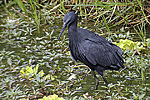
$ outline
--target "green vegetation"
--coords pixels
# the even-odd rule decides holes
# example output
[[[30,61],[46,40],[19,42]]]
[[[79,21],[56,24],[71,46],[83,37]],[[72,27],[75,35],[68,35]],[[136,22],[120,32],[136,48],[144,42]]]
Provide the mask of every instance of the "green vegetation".
[[[122,0],[121,2],[118,0],[114,1],[110,0],[105,1],[93,0],[45,0],[41,1],[35,0],[8,0],[0,1],[0,72],[0,99],[18,100],[19,99],[26,100],[30,99],[49,100],[62,100],[66,99],[75,100],[77,99],[82,100],[101,100],[105,99],[116,100],[120,99],[126,100],[130,99],[135,100],[149,100],[150,98],[150,48],[150,8],[150,1],[146,0]],[[78,11],[79,17],[79,26],[99,34],[122,48],[124,52],[125,66],[128,67],[118,72],[114,71],[106,71],[105,76],[110,84],[107,88],[98,73],[100,83],[98,91],[94,89],[95,85],[95,80],[89,68],[84,66],[81,62],[76,63],[72,60],[68,48],[68,38],[65,33],[58,42],[58,37],[62,27],[62,21],[65,13],[72,9]]]
[[[115,42],[113,43],[117,45],[124,50],[131,50],[135,51],[133,50],[142,51],[140,50],[144,49],[143,44],[142,46],[140,42],[134,42],[130,40],[126,39],[124,40],[122,39],[121,38],[119,43],[115,43]]]
[[[43,99],[38,99],[41,100],[66,100],[64,99],[59,97],[55,94],[53,95],[47,96],[49,97],[44,96]]]

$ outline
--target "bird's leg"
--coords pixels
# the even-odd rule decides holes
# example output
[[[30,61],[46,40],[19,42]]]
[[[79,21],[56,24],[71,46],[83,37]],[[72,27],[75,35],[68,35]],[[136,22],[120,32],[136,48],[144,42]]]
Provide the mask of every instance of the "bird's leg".
[[[101,76],[107,86],[108,86],[108,82],[107,81],[104,77],[103,71],[98,71],[98,72]]]
[[[96,85],[95,89],[97,90],[98,89],[99,81],[94,71],[93,72],[94,77],[96,80]]]
[[[103,79],[104,80],[106,85],[108,86],[108,82],[107,81],[104,77],[104,75],[101,75]]]

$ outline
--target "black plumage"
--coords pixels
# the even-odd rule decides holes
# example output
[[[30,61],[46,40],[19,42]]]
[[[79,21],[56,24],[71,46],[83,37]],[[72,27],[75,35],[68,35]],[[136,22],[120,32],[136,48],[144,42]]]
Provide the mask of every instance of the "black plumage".
[[[77,30],[77,21],[78,15],[74,12],[76,11],[70,11],[64,16],[63,23],[63,27],[59,37],[59,39],[67,26],[68,26],[69,47],[69,49],[74,60],[78,60],[80,61],[89,67],[93,72],[96,79],[96,90],[98,87],[98,79],[95,74],[95,70],[101,75],[104,80],[106,84],[108,84],[107,80],[104,77],[103,71],[108,70],[118,70],[122,67],[123,68],[125,67],[123,63],[124,63],[122,56],[122,51],[119,47],[108,41],[104,38],[92,32],[85,29],[79,28]]]

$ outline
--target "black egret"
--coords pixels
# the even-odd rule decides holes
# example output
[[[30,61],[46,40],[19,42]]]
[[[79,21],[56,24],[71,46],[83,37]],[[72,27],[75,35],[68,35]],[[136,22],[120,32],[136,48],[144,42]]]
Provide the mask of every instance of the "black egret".
[[[106,70],[118,70],[122,67],[123,68],[125,68],[124,63],[122,56],[122,52],[121,48],[110,42],[104,38],[92,32],[85,29],[79,28],[77,28],[77,22],[78,14],[75,13],[75,11],[70,11],[64,16],[63,23],[63,27],[58,39],[59,39],[67,26],[68,26],[69,47],[69,49],[73,58],[76,62],[78,60],[80,61],[89,67],[93,72],[94,76],[96,80],[96,89],[98,88],[98,84],[99,82],[97,77],[96,76],[95,71],[96,71],[101,75],[107,86],[108,84],[108,83],[104,76],[103,72]]]

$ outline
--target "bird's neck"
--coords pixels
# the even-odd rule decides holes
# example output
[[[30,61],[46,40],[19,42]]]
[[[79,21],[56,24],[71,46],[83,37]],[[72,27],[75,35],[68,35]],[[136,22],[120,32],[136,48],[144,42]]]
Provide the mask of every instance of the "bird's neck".
[[[77,31],[77,21],[76,21],[72,23],[68,26],[68,31],[72,32],[73,31]]]
[[[68,31],[69,43],[72,44],[73,42],[74,45],[78,43],[79,41],[80,43],[81,38],[82,40],[80,33],[78,33],[77,28],[77,21],[75,21],[75,22],[70,24],[69,26],[68,24]],[[74,43],[75,42],[77,43]]]

